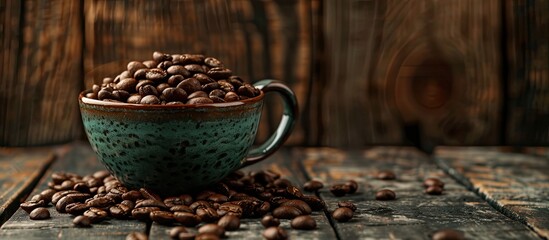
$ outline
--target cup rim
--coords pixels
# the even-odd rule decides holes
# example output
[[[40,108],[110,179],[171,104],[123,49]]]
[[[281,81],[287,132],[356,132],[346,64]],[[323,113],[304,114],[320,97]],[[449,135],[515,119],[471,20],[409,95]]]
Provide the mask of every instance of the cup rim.
[[[186,104],[169,105],[153,104],[149,105],[145,104],[139,104],[120,102],[116,102],[104,101],[85,97],[85,94],[92,92],[91,88],[83,91],[79,93],[78,99],[81,104],[88,105],[92,105],[105,107],[120,108],[143,109],[171,109],[192,108],[197,109],[204,108],[202,109],[213,108],[219,108],[239,106],[253,104],[260,101],[264,98],[264,93],[261,89],[259,95],[248,99],[230,102],[220,103],[198,104]]]

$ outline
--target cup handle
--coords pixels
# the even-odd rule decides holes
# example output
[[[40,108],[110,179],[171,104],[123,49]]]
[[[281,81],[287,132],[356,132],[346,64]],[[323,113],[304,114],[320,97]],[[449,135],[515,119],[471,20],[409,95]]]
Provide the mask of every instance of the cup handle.
[[[295,124],[298,110],[297,101],[294,93],[287,85],[280,81],[268,79],[256,82],[254,86],[265,93],[274,92],[280,94],[283,100],[284,108],[281,120],[276,130],[269,138],[266,142],[255,148],[250,150],[244,162],[241,167],[245,167],[258,162],[266,158],[277,150],[285,141],[289,136]]]

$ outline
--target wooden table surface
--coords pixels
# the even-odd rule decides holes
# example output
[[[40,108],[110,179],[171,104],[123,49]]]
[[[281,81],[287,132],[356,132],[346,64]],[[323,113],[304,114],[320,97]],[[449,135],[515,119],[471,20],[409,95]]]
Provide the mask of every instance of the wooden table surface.
[[[287,230],[291,239],[429,239],[436,230],[449,228],[463,231],[467,239],[549,239],[549,151],[544,148],[528,148],[514,149],[499,147],[439,147],[431,157],[411,147],[379,147],[357,150],[346,150],[330,148],[284,148],[268,159],[243,170],[272,169],[300,186],[310,179],[321,180],[326,185],[318,194],[327,204],[327,213],[337,208],[337,201],[348,200],[357,203],[358,209],[353,219],[346,223],[339,223],[323,212],[312,214],[318,224],[317,229],[310,231],[290,229],[289,220],[282,220],[281,226]],[[71,215],[58,213],[50,205],[51,219],[36,221],[30,220],[27,213],[17,207],[22,201],[46,188],[52,172],[59,171],[72,172],[84,175],[103,168],[97,160],[88,144],[84,142],[77,142],[66,145],[44,148],[0,148],[0,239],[125,239],[128,233],[136,231],[147,233],[150,239],[169,239],[169,227],[132,220],[121,220],[111,219],[86,229],[72,227]],[[261,239],[263,228],[257,219],[244,220],[239,231],[228,232],[229,239]],[[344,182],[352,178],[359,183],[358,193],[335,198],[328,190],[329,185]],[[422,181],[429,177],[437,177],[446,183],[444,193],[439,196],[428,195],[423,192]],[[383,187],[396,191],[397,199],[392,201],[375,201],[375,192]],[[379,180],[374,177],[379,170],[391,170],[397,174],[397,180]]]

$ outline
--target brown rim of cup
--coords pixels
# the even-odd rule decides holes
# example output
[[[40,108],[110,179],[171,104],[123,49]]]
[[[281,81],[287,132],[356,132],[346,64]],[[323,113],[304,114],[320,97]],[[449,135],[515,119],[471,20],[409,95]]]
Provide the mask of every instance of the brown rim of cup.
[[[260,89],[260,95],[248,99],[222,103],[195,104],[182,104],[172,105],[150,104],[151,105],[143,104],[139,104],[120,102],[114,102],[106,101],[95,99],[85,97],[85,94],[89,93],[93,90],[89,89],[81,92],[78,98],[79,102],[89,105],[96,105],[117,108],[123,108],[146,109],[168,109],[191,108],[212,108],[227,107],[238,106],[248,104],[252,104],[262,100],[264,97],[264,92]]]

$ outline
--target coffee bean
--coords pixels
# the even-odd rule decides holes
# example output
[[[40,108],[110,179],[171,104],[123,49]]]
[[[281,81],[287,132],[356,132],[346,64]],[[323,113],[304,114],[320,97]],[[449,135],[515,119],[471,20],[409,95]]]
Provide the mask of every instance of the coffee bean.
[[[193,78],[197,79],[202,85],[208,84],[216,81],[207,75],[203,73],[197,73],[193,75]]]
[[[219,67],[223,67],[223,63],[217,59],[212,57],[208,57],[204,59],[204,63],[208,66],[212,68]]]
[[[135,72],[133,76],[136,80],[144,80],[146,79],[146,75],[148,71],[148,69],[146,68],[142,69],[140,69]]]
[[[132,190],[123,194],[122,197],[123,200],[129,200],[134,201],[138,199],[142,198],[142,196],[140,192],[136,190]]]
[[[111,197],[105,196],[106,197],[102,197],[91,199],[85,203],[90,207],[103,208],[111,206],[115,204],[115,202]]]
[[[216,89],[218,89],[222,86],[218,85],[220,84],[216,82],[212,82],[204,85],[202,85],[202,90],[206,92],[210,92]]]
[[[168,207],[162,202],[155,199],[146,199],[136,202],[135,208],[148,207],[157,207],[161,209],[168,209]]]
[[[174,64],[170,61],[164,61],[160,62],[157,66],[157,68],[166,70]]]
[[[150,80],[154,82],[158,82],[166,78],[167,77],[167,73],[164,69],[158,68],[153,68],[146,71],[145,75],[146,79]]]
[[[323,188],[323,183],[319,181],[315,180],[313,180],[306,182],[303,186],[303,188],[305,191],[312,192],[318,191],[319,189]]]
[[[353,202],[349,201],[340,201],[339,203],[338,201],[338,206],[341,207],[345,207],[351,209],[354,213],[357,209],[357,208],[355,204]]]
[[[68,195],[68,194],[79,193],[78,191],[72,190],[68,190],[64,191],[60,191],[53,194],[52,197],[51,203],[55,205],[61,198]]]
[[[42,220],[50,218],[50,213],[48,209],[43,207],[40,207],[36,208],[29,213],[29,218],[33,220]]]
[[[271,215],[265,215],[260,221],[262,225],[266,228],[274,226],[278,226],[280,225],[280,221],[279,219],[274,217]]]
[[[217,240],[221,239],[221,238],[214,234],[210,233],[200,233],[196,235],[194,239],[197,240]]]
[[[194,211],[189,207],[185,205],[175,205],[170,208],[170,211],[175,212],[183,212],[194,213]]]
[[[180,88],[169,87],[163,90],[162,93],[161,98],[164,100],[169,102],[173,101],[177,101],[184,102],[187,100],[187,94],[184,90]]]
[[[348,190],[349,189],[347,193],[350,194],[351,194],[355,193],[358,189],[358,184],[357,182],[353,180],[350,180],[344,185],[348,186]]]
[[[388,189],[382,189],[382,190],[377,191],[375,196],[376,200],[381,200],[383,201],[388,200],[392,200],[396,199],[396,193]]]
[[[290,206],[281,206],[273,210],[272,215],[273,213],[273,217],[281,219],[292,219],[302,214],[302,212],[297,208]]]
[[[177,227],[172,228],[169,233],[170,237],[174,239],[178,239],[180,233],[188,233],[188,231],[185,227],[181,226],[177,226]]]
[[[301,211],[301,214],[305,214],[307,215],[312,213],[312,209],[310,207],[307,203],[301,200],[293,199],[295,200],[289,200],[281,204],[280,206],[289,206],[294,207]]]
[[[139,88],[139,94],[143,97],[147,96],[148,95],[158,96],[159,95],[157,89],[152,85],[144,85]]]
[[[21,209],[22,209],[28,213],[29,213],[35,209],[37,208],[46,206],[46,204],[44,200],[39,200],[37,201],[30,201],[24,202],[20,204]]]
[[[313,211],[319,211],[324,209],[325,208],[325,204],[324,201],[319,198],[320,197],[310,195],[306,195],[301,198],[301,199],[309,205]]]
[[[56,192],[55,190],[51,189],[45,189],[40,193],[42,201],[43,199],[45,203],[47,203],[51,202],[53,196]]]
[[[85,228],[87,227],[91,227],[91,222],[89,218],[87,216],[79,215],[80,216],[76,216],[73,220],[73,225],[77,227],[81,227]]]
[[[192,213],[184,212],[174,212],[174,216],[175,220],[185,226],[189,227],[193,227],[200,223],[201,221],[200,217]]]
[[[158,62],[167,61],[171,61],[173,59],[171,55],[169,54],[163,53],[158,51],[154,51],[156,52],[153,52],[153,60]]]
[[[202,66],[198,64],[189,64],[184,66],[185,69],[192,73],[204,73],[206,72]]]
[[[69,195],[62,197],[55,205],[56,210],[61,213],[65,213],[66,211],[66,206],[69,204],[76,202],[76,199]]]
[[[161,209],[157,207],[141,207],[139,208],[134,208],[131,212],[132,217],[135,219],[142,221],[146,221],[150,220],[150,213],[154,211],[158,211]]]
[[[255,88],[251,85],[246,83],[238,88],[238,94],[241,95],[251,98],[253,98],[255,95]]]
[[[134,75],[137,70],[147,68],[143,63],[136,61],[132,61],[127,64],[127,68],[128,72],[132,75]]]
[[[197,200],[199,201],[196,201],[189,206],[193,211],[195,211],[199,208],[203,208],[212,207],[210,203],[206,201],[202,200]]]
[[[75,216],[83,214],[85,211],[89,209],[89,207],[87,204],[78,202],[74,202],[74,203],[67,204],[65,208],[65,212]]]
[[[82,193],[89,193],[90,191],[89,187],[88,186],[85,182],[80,182],[82,183],[76,183],[73,188],[73,190],[75,190]]]
[[[330,191],[334,196],[339,197],[343,196],[348,193],[350,192],[350,186],[345,184],[335,184],[330,187]]]
[[[441,186],[435,185],[434,186],[430,186],[425,189],[425,193],[426,193],[430,195],[441,195],[443,192],[443,188],[439,187]]]
[[[156,86],[156,87],[158,94],[159,92],[162,97],[162,92],[166,89],[170,87],[171,86],[167,83],[161,83]]]
[[[152,211],[150,214],[150,219],[153,221],[162,225],[171,225],[173,224],[175,220],[174,215],[173,213],[166,211]]]
[[[120,204],[116,204],[118,205],[112,206],[109,209],[110,216],[111,216],[118,219],[122,219],[127,217],[131,212],[131,208],[128,207],[128,206]]]
[[[214,101],[207,97],[197,97],[195,98],[190,99],[185,103],[190,104],[198,104],[196,105],[203,104],[209,104],[214,103]]]
[[[279,227],[274,227],[274,226],[266,229],[262,234],[263,237],[268,240],[283,240],[288,239],[288,235],[284,229]]]
[[[207,208],[200,208],[196,209],[196,215],[203,221],[208,223],[217,221],[219,219],[219,215],[218,215],[216,210],[210,207],[205,207]]]
[[[317,226],[316,221],[309,215],[304,215],[294,218],[291,222],[291,227],[295,229],[306,230],[311,230],[316,228]]]
[[[394,172],[387,170],[383,170],[385,171],[380,171],[376,174],[375,178],[381,180],[392,180],[396,179],[396,174]]]
[[[198,229],[198,232],[201,234],[210,233],[208,234],[213,234],[219,237],[223,237],[225,234],[225,229],[222,227],[216,224],[205,224]]]
[[[92,223],[96,223],[101,221],[107,218],[108,217],[108,213],[105,211],[99,208],[91,207],[93,208],[90,208],[82,214],[85,216],[89,218]]]
[[[140,232],[133,232],[131,233],[130,233],[126,236],[126,240],[148,240],[148,236],[144,233]]]
[[[232,75],[232,71],[229,69],[221,67],[214,67],[210,69],[208,69],[210,70],[206,73],[210,76],[215,79],[225,79],[231,76]]]
[[[352,209],[345,207],[339,207],[341,208],[337,208],[332,214],[332,216],[336,221],[341,222],[346,222],[352,219],[352,218],[354,214]]]
[[[216,223],[227,231],[234,231],[240,228],[240,218],[233,215],[226,215],[219,219],[218,223]]]
[[[166,69],[168,74],[173,75],[178,75],[182,77],[187,77],[191,75],[189,71],[182,66],[180,65],[173,65]]]
[[[133,209],[135,207],[135,203],[133,201],[129,200],[124,200],[119,204],[127,206],[128,208]]]
[[[432,239],[435,240],[461,240],[465,239],[464,233],[460,231],[451,229],[444,229],[436,232],[432,235]]]
[[[159,104],[161,102],[157,96],[153,95],[147,95],[141,98],[143,99],[140,100],[140,104],[145,104],[149,105],[154,104]]]
[[[437,178],[428,178],[424,180],[423,185],[426,188],[432,186],[439,186],[440,188],[444,188],[444,182],[443,182]]]
[[[201,91],[202,89],[202,87],[200,83],[197,79],[193,78],[188,78],[184,80],[177,84],[177,88],[180,88],[184,90],[187,94],[191,94],[197,91]],[[191,98],[190,95],[189,98]]]
[[[238,217],[242,216],[243,212],[242,208],[238,205],[230,203],[225,203],[221,204],[218,210],[219,213],[219,211],[223,211],[226,213],[230,213],[230,215],[238,216]]]

